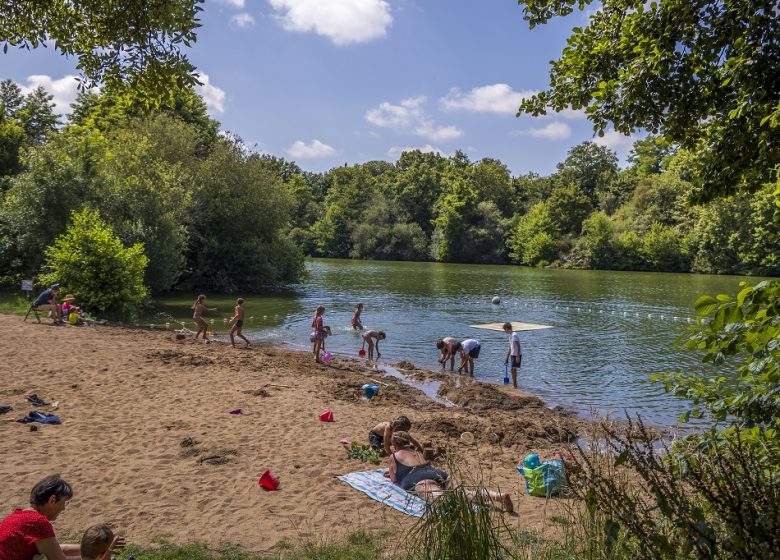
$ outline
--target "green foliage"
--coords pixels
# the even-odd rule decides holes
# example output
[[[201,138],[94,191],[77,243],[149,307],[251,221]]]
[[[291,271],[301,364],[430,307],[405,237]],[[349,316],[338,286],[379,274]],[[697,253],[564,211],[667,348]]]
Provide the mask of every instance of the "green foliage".
[[[160,0],[150,2],[117,5],[111,2],[41,2],[34,0],[16,0],[0,3],[0,44],[5,52],[10,47],[33,49],[47,43],[66,56],[74,56],[88,86],[102,84],[110,89],[125,84],[132,93],[151,105],[170,98],[170,92],[183,85],[195,85],[195,67],[189,63],[181,49],[190,46],[196,40],[195,30],[199,25],[200,0]]]
[[[369,204],[352,232],[352,248],[349,255],[353,258],[370,258],[382,260],[422,260],[426,257],[427,245],[428,240],[419,224],[401,221],[396,217],[397,211],[384,196],[378,195]]]
[[[478,487],[472,492],[478,497],[474,501],[470,496],[470,492],[461,484],[445,492],[426,508],[426,513],[411,530],[409,537],[414,560],[433,560],[446,559],[469,560],[497,560],[512,558],[513,554],[506,545],[509,539],[509,531],[501,516],[495,516],[487,500],[481,499],[484,488]]]
[[[613,151],[603,146],[598,145],[593,142],[584,142],[572,148],[569,152],[566,159],[557,166],[557,175],[561,182],[577,186],[585,194],[594,206],[598,203],[600,193],[608,189],[610,184],[616,179],[618,173],[617,156]]]
[[[549,89],[521,102],[520,111],[539,116],[549,110],[584,109],[600,136],[611,126],[626,135],[641,127],[697,153],[694,161],[697,200],[705,200],[744,189],[755,190],[776,179],[780,155],[780,84],[775,78],[780,62],[780,51],[774,47],[780,31],[775,2],[705,0],[693,3],[687,0],[660,0],[649,4],[640,0],[603,0],[584,27],[574,27],[560,58],[552,63]],[[531,27],[590,4],[581,0],[518,0]]]
[[[593,212],[593,206],[590,200],[581,189],[573,184],[557,186],[553,189],[547,202],[551,219],[554,223],[557,231],[563,234],[580,235],[582,228],[582,222]]]
[[[642,241],[642,254],[649,269],[659,271],[683,271],[688,269],[689,257],[686,251],[686,245],[681,243],[679,231],[674,227],[665,226],[656,221],[645,234]]]
[[[351,442],[347,449],[347,457],[351,459],[356,459],[365,462],[369,462],[377,465],[381,462],[379,451],[372,449],[368,444],[360,444],[356,442]]]
[[[194,172],[195,183],[192,194],[188,273],[185,279],[189,284],[205,289],[226,293],[241,291],[255,292],[267,287],[294,281],[302,274],[303,260],[299,250],[282,233],[286,227],[292,202],[288,192],[262,159],[256,155],[246,155],[238,141],[226,138],[217,141],[208,157],[197,166]]]
[[[775,446],[780,446],[780,281],[764,281],[754,286],[745,286],[735,298],[727,295],[703,296],[696,301],[697,323],[681,341],[682,347],[704,351],[704,361],[718,364],[735,363],[738,375],[709,378],[697,374],[679,373],[661,376],[669,392],[691,400],[694,406],[689,415],[721,421],[729,420],[744,427],[765,429],[768,436],[772,438]]]
[[[98,212],[86,210],[72,213],[72,221],[63,235],[59,236],[51,246],[46,249],[45,273],[38,279],[44,284],[60,283],[64,289],[74,294],[84,308],[99,313],[104,316],[121,318],[133,317],[139,305],[147,298],[147,290],[143,283],[144,271],[148,262],[141,243],[125,248],[121,241],[101,218]]]
[[[595,212],[583,223],[582,230],[582,234],[580,249],[588,268],[609,268],[614,261],[613,229],[610,221],[607,215],[602,212]]]
[[[555,241],[556,230],[550,214],[548,204],[541,202],[533,206],[529,212],[520,218],[509,240],[510,257],[518,263],[533,266],[547,264],[557,258],[557,245]]]

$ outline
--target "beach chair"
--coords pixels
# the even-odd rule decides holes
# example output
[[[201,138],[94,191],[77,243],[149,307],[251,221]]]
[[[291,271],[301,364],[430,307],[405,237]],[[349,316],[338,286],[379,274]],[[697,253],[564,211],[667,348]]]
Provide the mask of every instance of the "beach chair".
[[[24,323],[27,320],[31,312],[34,313],[36,319],[39,324],[41,322],[38,310],[35,306],[35,302],[33,302],[28,309],[24,319]]]

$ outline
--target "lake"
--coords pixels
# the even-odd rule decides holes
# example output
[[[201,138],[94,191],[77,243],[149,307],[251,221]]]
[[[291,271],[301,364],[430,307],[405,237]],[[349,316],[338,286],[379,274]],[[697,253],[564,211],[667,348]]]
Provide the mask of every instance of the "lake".
[[[736,293],[744,277],[684,274],[538,269],[525,267],[316,259],[307,261],[308,280],[293,290],[281,294],[247,297],[245,332],[252,340],[310,349],[308,339],[315,308],[319,303],[326,307],[325,322],[334,332],[326,341],[329,352],[356,358],[362,341],[349,325],[355,303],[364,303],[363,325],[387,332],[387,339],[381,343],[382,360],[393,362],[405,360],[427,369],[438,368],[436,341],[443,336],[480,339],[482,350],[474,371],[477,379],[500,384],[504,374],[503,360],[508,337],[501,332],[471,328],[471,324],[512,321],[552,325],[550,329],[521,332],[523,363],[519,375],[519,386],[544,398],[550,405],[560,404],[585,413],[622,415],[624,411],[639,413],[654,424],[672,425],[686,408],[685,403],[664,393],[662,385],[648,380],[651,373],[686,370],[714,373],[712,366],[700,363],[701,355],[673,348],[675,341],[694,319],[693,302],[704,293]],[[170,328],[178,327],[174,319],[193,329],[190,309],[194,296],[158,299],[159,314],[146,320],[159,326],[168,321]],[[208,304],[219,310],[206,316],[216,332],[224,336],[234,303],[234,297],[209,296]],[[490,303],[494,295],[501,298],[500,306]]]

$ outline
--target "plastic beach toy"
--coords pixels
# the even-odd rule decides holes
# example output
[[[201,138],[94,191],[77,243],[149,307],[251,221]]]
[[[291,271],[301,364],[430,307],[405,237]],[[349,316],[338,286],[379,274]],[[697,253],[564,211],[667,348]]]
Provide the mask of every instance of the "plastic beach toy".
[[[358,355],[361,357],[364,357],[366,354],[366,350],[362,348],[358,351]]]
[[[270,470],[266,470],[261,476],[259,480],[259,485],[266,490],[270,491],[274,491],[279,488],[280,482],[278,478],[272,474]]]
[[[326,410],[319,415],[319,419],[323,422],[333,422],[334,420],[334,416],[332,411],[330,410]]]
[[[326,352],[322,354],[322,358],[325,363],[326,362],[330,361],[332,359],[332,355],[330,353]]]
[[[231,410],[230,409],[229,414],[235,415],[239,415],[242,414],[242,409],[238,408]]]
[[[509,384],[508,366],[508,364],[504,364],[505,366],[505,372],[503,380],[504,385],[505,384]]]
[[[370,399],[377,395],[379,391],[380,386],[376,384],[363,384],[362,388],[366,397]]]
[[[461,434],[460,438],[463,443],[467,445],[471,445],[474,444],[475,438],[473,434],[473,433],[466,431]]]

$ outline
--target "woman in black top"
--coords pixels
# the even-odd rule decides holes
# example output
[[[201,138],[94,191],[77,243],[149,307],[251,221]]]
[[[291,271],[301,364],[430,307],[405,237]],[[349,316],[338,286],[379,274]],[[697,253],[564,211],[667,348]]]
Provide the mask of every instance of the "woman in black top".
[[[443,494],[445,490],[453,487],[454,483],[451,477],[445,472],[435,468],[426,461],[421,453],[414,449],[411,438],[407,432],[397,431],[392,434],[392,444],[396,451],[388,457],[389,464],[388,475],[391,480],[406,491],[414,493],[430,503]],[[491,501],[496,508],[511,513],[514,511],[510,495],[492,491],[482,490],[482,498]],[[466,491],[472,500],[477,499],[478,491]]]

